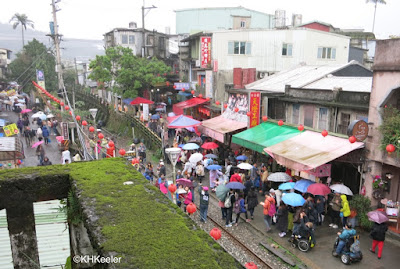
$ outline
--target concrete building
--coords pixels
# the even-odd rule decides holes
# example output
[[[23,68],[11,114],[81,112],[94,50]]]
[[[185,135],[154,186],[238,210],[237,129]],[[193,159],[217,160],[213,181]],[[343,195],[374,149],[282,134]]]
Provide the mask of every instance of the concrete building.
[[[6,75],[8,71],[8,66],[11,62],[11,55],[12,51],[8,49],[2,48],[0,48],[0,80],[4,80]]]
[[[374,176],[379,175],[389,183],[384,194],[385,197],[394,201],[400,201],[400,162],[399,155],[400,141],[393,140],[392,144],[395,146],[396,151],[390,155],[385,149],[387,143],[382,143],[383,135],[380,128],[385,119],[383,113],[387,107],[400,108],[400,39],[390,39],[388,40],[378,40],[376,46],[375,56],[373,68],[373,82],[369,108],[369,134],[367,140],[367,160],[364,167],[365,177],[364,177],[367,196],[372,197],[377,197],[377,199],[372,198],[373,203],[376,204],[380,201],[379,195],[375,195],[372,185]],[[399,129],[392,130],[395,138],[399,131]]]
[[[224,29],[226,30],[237,29],[255,29],[259,28],[270,29],[274,27],[274,16],[272,15],[249,9],[240,6],[238,7],[203,8],[200,8],[176,10],[176,34],[191,34],[202,31],[212,31]]]

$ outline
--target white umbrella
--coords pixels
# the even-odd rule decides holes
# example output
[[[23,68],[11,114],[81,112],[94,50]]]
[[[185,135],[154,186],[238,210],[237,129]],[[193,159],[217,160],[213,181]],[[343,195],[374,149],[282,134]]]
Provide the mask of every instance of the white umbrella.
[[[237,166],[237,167],[244,170],[250,170],[254,167],[250,164],[248,163],[243,163],[245,162],[241,163]]]
[[[347,195],[351,195],[352,197],[353,193],[347,186],[346,186],[342,184],[334,184],[330,186],[331,189],[336,192],[339,193]]]
[[[54,118],[55,116],[53,114],[49,114],[48,113],[47,118]]]
[[[273,173],[268,176],[268,180],[270,181],[277,182],[286,182],[291,180],[293,178],[287,174],[283,172],[275,172],[277,173]]]
[[[20,106],[18,107],[26,106],[24,104],[20,104],[18,103],[19,104],[15,104],[15,106]]]
[[[42,115],[46,115],[41,111],[40,111],[36,113],[31,116],[33,118],[37,118]]]
[[[189,163],[190,162],[195,164],[203,159],[203,155],[200,153],[195,153],[191,155],[189,159]]]
[[[25,103],[25,100],[23,99],[18,99],[17,101],[20,103]]]

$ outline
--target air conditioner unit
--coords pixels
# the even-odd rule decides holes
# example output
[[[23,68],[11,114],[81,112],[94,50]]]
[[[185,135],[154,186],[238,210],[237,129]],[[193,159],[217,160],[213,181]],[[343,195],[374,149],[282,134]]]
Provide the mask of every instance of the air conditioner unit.
[[[257,72],[257,77],[258,79],[262,79],[270,75],[269,74],[268,72]]]
[[[196,60],[195,65],[196,67],[200,67],[200,60]]]

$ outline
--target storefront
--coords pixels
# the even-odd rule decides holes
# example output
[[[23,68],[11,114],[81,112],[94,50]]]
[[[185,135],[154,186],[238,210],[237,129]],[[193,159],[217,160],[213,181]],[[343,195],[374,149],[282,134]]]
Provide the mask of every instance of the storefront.
[[[190,110],[192,111],[186,111],[189,110],[191,108],[195,108],[200,105],[203,104],[209,103],[210,102],[203,98],[196,97],[173,105],[173,111],[175,114],[176,115],[183,115],[181,114],[195,116],[196,113],[200,113],[195,109]]]

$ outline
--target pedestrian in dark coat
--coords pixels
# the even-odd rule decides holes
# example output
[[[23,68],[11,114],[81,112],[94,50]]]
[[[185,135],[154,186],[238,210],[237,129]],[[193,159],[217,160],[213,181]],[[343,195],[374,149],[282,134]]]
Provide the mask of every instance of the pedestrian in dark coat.
[[[42,129],[42,134],[44,138],[44,141],[46,145],[49,143],[49,134],[50,136],[49,131],[47,128],[47,126],[43,126]]]
[[[253,221],[254,217],[254,210],[256,206],[257,206],[259,202],[258,201],[258,196],[256,191],[254,187],[251,187],[251,188],[246,198],[247,198],[247,209],[250,213],[251,218]]]
[[[282,201],[282,203],[279,207],[276,214],[277,218],[277,222],[276,226],[279,231],[280,231],[279,235],[280,237],[284,237],[286,234],[288,227],[288,211],[286,206]]]
[[[382,251],[383,249],[386,231],[388,230],[388,226],[384,223],[379,224],[375,222],[373,226],[372,230],[370,234],[373,240],[372,244],[372,248],[369,250],[373,253],[375,253],[375,250],[377,246],[378,248],[378,259],[381,259],[382,255]]]

